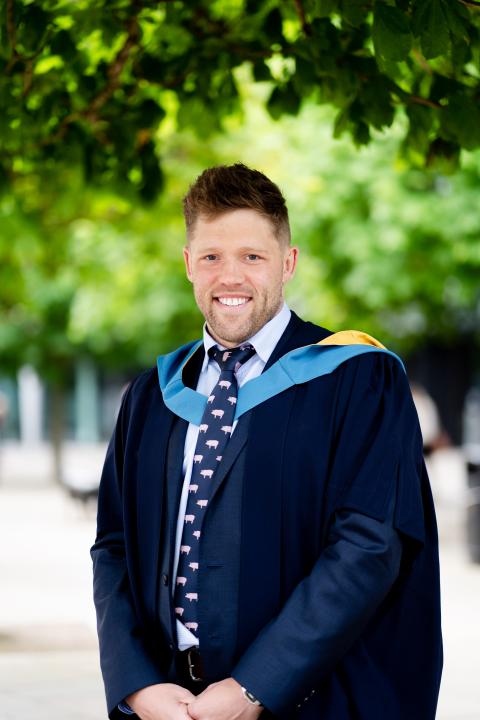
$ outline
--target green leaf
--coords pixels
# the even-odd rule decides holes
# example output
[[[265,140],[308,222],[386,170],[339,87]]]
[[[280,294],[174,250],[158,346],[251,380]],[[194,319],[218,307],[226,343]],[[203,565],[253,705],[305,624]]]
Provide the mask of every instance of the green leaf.
[[[321,63],[331,65],[340,47],[339,40],[339,30],[327,19],[315,19],[311,25],[312,31],[312,37],[311,41],[313,44],[311,52],[314,58],[321,58]]]
[[[364,109],[363,117],[372,125],[378,129],[391,125],[394,118],[394,109],[391,98],[388,82],[381,75],[376,78],[373,78],[369,83],[364,86],[362,94],[362,101]]]
[[[56,33],[50,43],[50,47],[52,54],[56,54],[61,56],[66,60],[70,60],[74,58],[77,52],[76,46],[70,34],[67,30],[61,30]]]
[[[160,83],[165,73],[165,63],[163,62],[153,55],[149,53],[144,53],[139,63],[136,64],[135,71],[136,75],[141,77],[150,82]]]
[[[39,45],[50,22],[51,18],[49,14],[36,4],[32,3],[21,10],[20,15],[21,20],[17,29],[17,41],[25,51],[29,54],[38,50]]]
[[[3,193],[3,192],[7,190],[10,184],[9,178],[7,173],[3,164],[0,164],[0,197]]]
[[[300,108],[301,99],[297,94],[291,81],[284,86],[277,86],[271,94],[267,103],[267,109],[270,115],[273,119],[277,120],[284,114],[288,114],[297,115]]]
[[[448,136],[454,140],[460,145],[468,150],[472,150],[480,145],[480,108],[477,101],[472,97],[464,93],[458,93],[450,98],[448,106],[442,111],[441,118],[441,126]]]
[[[61,56],[57,55],[48,55],[48,56],[41,58],[36,62],[34,71],[35,75],[43,75],[47,74],[53,70],[57,70],[64,67],[64,62]]]
[[[456,39],[452,44],[452,50],[451,57],[453,68],[458,70],[458,76],[463,73],[465,64],[471,60],[472,56],[470,45],[463,39]]]
[[[269,68],[263,60],[258,60],[253,65],[253,77],[256,82],[271,81],[272,79],[271,73]]]
[[[436,138],[430,145],[426,158],[426,164],[429,168],[446,175],[453,173],[459,167],[460,152],[460,148],[458,144],[446,141],[440,138]]]
[[[358,94],[360,85],[358,78],[351,73],[347,67],[343,71],[338,73],[332,77],[326,76],[322,81],[320,85],[320,96],[322,102],[326,102],[338,107],[343,107],[352,102]]]
[[[368,125],[364,122],[360,121],[353,126],[352,136],[354,141],[357,146],[367,145],[370,141],[370,133]]]
[[[348,24],[354,27],[359,27],[366,21],[365,4],[365,0],[343,0],[342,5],[342,19]]]
[[[421,49],[426,59],[430,59],[442,55],[447,54],[449,50],[450,37],[449,26],[444,10],[444,6],[441,0],[416,0],[413,10],[412,29],[415,36],[420,38]]]
[[[282,16],[278,8],[274,8],[266,17],[263,24],[262,29],[267,36],[270,43],[283,43],[284,39],[283,32],[283,21]]]
[[[336,115],[334,124],[333,135],[334,138],[338,138],[348,129],[350,122],[350,107],[345,107]]]
[[[142,148],[140,152],[140,156],[142,176],[142,183],[140,189],[140,195],[145,202],[150,203],[154,201],[160,193],[164,185],[164,175],[157,159],[153,142],[148,142]]]
[[[429,134],[433,124],[434,112],[432,108],[412,104],[407,109],[407,114],[410,124],[407,139],[407,144],[416,149],[424,153],[428,145],[429,139]]]
[[[319,18],[327,17],[338,10],[339,0],[315,0],[312,4],[312,16]]]
[[[468,30],[470,22],[470,17],[467,8],[461,4],[458,0],[440,0],[445,16],[447,24],[451,34],[458,39],[463,39],[468,36]]]
[[[372,35],[376,54],[382,59],[399,61],[406,59],[411,47],[411,37],[409,24],[407,16],[396,7],[389,6],[382,2],[377,2],[375,6]]]
[[[156,126],[165,116],[165,111],[157,102],[150,98],[143,100],[136,110],[139,126],[143,128],[150,128]]]
[[[445,101],[457,93],[462,86],[459,82],[451,78],[435,73],[433,79],[430,90],[430,99],[437,103],[446,104]]]
[[[295,74],[292,79],[295,89],[300,96],[305,96],[310,94],[311,90],[316,86],[318,81],[314,66],[311,61],[304,60],[303,58],[297,56],[295,60],[296,65]]]

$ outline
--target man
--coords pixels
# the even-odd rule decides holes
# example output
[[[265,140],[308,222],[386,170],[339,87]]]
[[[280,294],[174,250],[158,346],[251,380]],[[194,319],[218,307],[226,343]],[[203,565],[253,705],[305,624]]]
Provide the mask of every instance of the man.
[[[333,720],[427,720],[434,719],[442,666],[437,529],[418,423],[402,361],[363,332],[332,332],[299,319],[285,304],[282,290],[295,273],[298,250],[290,244],[288,213],[280,190],[265,175],[239,164],[205,170],[183,200],[188,239],[184,254],[187,275],[205,320],[203,339],[158,358],[157,367],[138,376],[125,393],[100,483],[97,536],[92,551],[101,663],[110,719],[133,713],[144,720],[248,720],[258,717]]]

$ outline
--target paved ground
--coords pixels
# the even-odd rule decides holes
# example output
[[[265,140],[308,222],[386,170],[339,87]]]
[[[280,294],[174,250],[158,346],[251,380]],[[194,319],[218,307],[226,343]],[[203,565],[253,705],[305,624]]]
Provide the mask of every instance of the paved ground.
[[[0,597],[0,719],[5,720],[104,720],[106,716],[96,645],[95,622],[91,593],[91,571],[89,551],[94,535],[94,512],[85,512],[56,489],[48,486],[17,487],[10,485],[0,486],[0,571],[2,579]],[[458,507],[439,509],[442,543],[443,618],[446,659],[438,720],[479,720],[480,716],[480,567],[469,563],[464,552],[459,524]]]

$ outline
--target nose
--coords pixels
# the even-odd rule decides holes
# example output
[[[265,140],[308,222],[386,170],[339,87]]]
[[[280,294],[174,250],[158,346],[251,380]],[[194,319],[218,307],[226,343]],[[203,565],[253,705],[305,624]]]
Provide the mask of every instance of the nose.
[[[244,270],[240,261],[233,258],[231,259],[226,259],[222,265],[220,276],[220,280],[224,286],[228,286],[241,285],[244,280]]]

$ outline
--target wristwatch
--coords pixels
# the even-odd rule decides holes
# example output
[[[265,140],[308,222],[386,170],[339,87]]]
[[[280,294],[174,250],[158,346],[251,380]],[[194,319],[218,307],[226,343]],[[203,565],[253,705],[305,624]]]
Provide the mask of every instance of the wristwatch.
[[[262,707],[262,703],[251,693],[244,687],[242,685],[241,689],[246,700],[250,703],[257,706]]]

